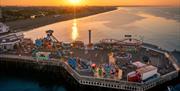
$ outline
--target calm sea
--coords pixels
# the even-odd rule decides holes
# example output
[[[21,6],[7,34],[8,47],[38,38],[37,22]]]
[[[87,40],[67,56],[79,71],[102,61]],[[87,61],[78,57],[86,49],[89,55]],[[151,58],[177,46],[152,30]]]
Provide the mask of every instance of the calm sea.
[[[67,41],[80,40],[85,42],[86,44],[88,41],[88,30],[92,30],[92,40],[93,42],[97,42],[103,39],[111,38],[116,39],[123,39],[125,34],[129,34],[133,35],[133,37],[144,41],[145,42],[151,43],[157,45],[162,48],[168,50],[173,50],[175,49],[180,50],[180,8],[175,8],[159,7],[157,8],[153,7],[148,7],[144,8],[140,7],[136,7],[132,8],[118,8],[118,10],[116,10],[87,17],[71,20],[66,21],[52,24],[34,29],[30,31],[24,33],[26,38],[30,38],[34,40],[38,38],[41,38],[45,36],[45,31],[49,29],[51,29],[55,31],[54,36],[60,41]]]

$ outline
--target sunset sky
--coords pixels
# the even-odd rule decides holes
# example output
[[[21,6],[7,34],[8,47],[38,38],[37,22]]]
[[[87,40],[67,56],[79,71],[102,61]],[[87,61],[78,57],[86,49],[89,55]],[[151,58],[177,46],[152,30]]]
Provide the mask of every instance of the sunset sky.
[[[107,5],[167,5],[176,6],[180,6],[180,0],[82,0],[76,5],[102,5],[100,6]],[[67,5],[71,5],[73,4],[69,1],[71,0],[0,0],[1,3],[0,4],[3,5],[16,5],[21,6],[19,5],[24,6],[54,6]]]

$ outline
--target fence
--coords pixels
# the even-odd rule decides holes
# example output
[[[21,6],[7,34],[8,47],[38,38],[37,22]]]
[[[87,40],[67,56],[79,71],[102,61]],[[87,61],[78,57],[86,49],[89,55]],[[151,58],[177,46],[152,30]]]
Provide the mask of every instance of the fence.
[[[130,82],[121,80],[117,80],[106,78],[99,78],[88,76],[83,76],[78,73],[74,70],[65,62],[63,62],[57,59],[52,59],[49,61],[45,61],[37,60],[29,56],[25,56],[9,55],[0,55],[0,58],[18,59],[22,59],[21,61],[25,62],[29,63],[30,62],[36,63],[40,65],[51,65],[60,66],[64,68],[79,84],[95,86],[111,88],[118,89],[128,90],[135,91],[144,91],[163,83],[177,77],[178,76],[178,72],[176,71],[174,71],[160,77],[160,78],[150,82],[140,83]],[[15,61],[19,61],[21,60],[13,60]]]

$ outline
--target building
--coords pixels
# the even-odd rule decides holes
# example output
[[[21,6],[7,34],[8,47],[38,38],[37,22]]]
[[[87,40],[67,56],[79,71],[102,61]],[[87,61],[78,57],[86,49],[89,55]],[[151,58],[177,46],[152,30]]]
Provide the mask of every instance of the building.
[[[159,73],[157,72],[158,68],[154,66],[150,65],[146,66],[145,66],[136,70],[139,74],[140,72],[141,78],[141,80],[145,80],[152,77],[157,74]]]
[[[121,50],[126,51],[138,51],[141,46],[143,43],[142,41],[135,39],[131,38],[127,38],[123,40],[122,40],[119,42],[117,43],[121,45]]]
[[[9,26],[6,25],[0,22],[0,34],[1,34],[9,32]]]
[[[35,19],[36,17],[36,15],[31,15],[30,17],[31,19]]]
[[[22,33],[11,33],[13,34],[9,34],[1,36],[0,37],[0,52],[8,51],[9,50],[13,50],[18,47],[18,46],[23,39],[24,37]]]

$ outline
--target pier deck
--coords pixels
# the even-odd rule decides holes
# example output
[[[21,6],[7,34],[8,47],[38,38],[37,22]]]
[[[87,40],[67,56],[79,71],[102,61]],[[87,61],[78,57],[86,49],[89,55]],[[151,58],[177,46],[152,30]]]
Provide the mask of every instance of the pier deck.
[[[172,69],[168,67],[169,71],[164,73],[160,71],[164,69],[161,69],[160,68],[159,73],[161,73],[161,77],[160,78],[150,82],[141,83],[129,82],[121,80],[116,80],[108,78],[98,78],[91,76],[85,75],[81,75],[70,67],[67,63],[62,60],[56,59],[50,59],[50,61],[37,60],[30,56],[22,55],[20,55],[0,54],[0,58],[3,59],[11,59],[11,61],[18,62],[20,61],[17,59],[21,59],[24,60],[20,62],[31,63],[36,63],[40,65],[53,65],[62,67],[76,80],[79,84],[88,85],[104,87],[118,89],[128,90],[137,91],[144,91],[151,88],[170,80],[171,80],[177,77],[178,75],[178,66],[174,68],[177,68],[175,69],[172,68]],[[167,59],[163,59],[163,61],[157,60],[152,61],[153,66],[154,65],[157,65],[157,67],[163,67],[170,62],[168,62],[168,59]],[[166,54],[171,60],[172,62],[173,60],[173,65],[176,65],[174,61],[171,57],[171,55]],[[160,55],[158,58],[158,59],[162,58],[163,55]],[[162,62],[160,63],[154,62],[156,61]],[[165,53],[166,52],[160,51],[163,53]],[[3,61],[7,61],[5,60],[0,60]],[[104,62],[108,62],[107,60]],[[77,54],[76,56],[78,56]],[[167,68],[163,68],[165,69]],[[14,60],[15,59],[17,60]]]
[[[160,78],[157,79],[152,81],[143,83],[129,82],[125,81],[126,77],[124,76],[125,77],[121,80],[114,79],[108,78],[99,78],[88,75],[89,74],[82,75],[75,70],[72,69],[64,60],[56,59],[51,59],[48,61],[34,59],[33,57],[26,55],[5,54],[0,54],[1,62],[4,61],[8,61],[5,59],[12,59],[10,60],[18,63],[19,62],[30,63],[34,63],[39,65],[40,66],[44,65],[44,66],[48,65],[57,66],[64,68],[79,84],[96,86],[103,87],[118,89],[128,90],[137,91],[144,91],[151,88],[170,80],[171,80],[177,77],[178,75],[179,68],[176,63],[176,62],[169,53],[156,49],[144,46],[141,50],[142,53],[138,54],[139,55],[145,54],[144,53],[146,49],[153,51],[154,50],[159,52],[158,56],[150,55],[151,63],[153,65],[157,67],[158,67],[158,71],[161,75]],[[84,55],[84,51],[79,51],[78,53],[76,49],[72,51],[76,51],[77,53],[78,54],[74,54],[74,56],[87,58],[87,59],[97,55],[98,54],[94,54],[99,52],[103,54],[102,56],[103,56],[107,55],[108,51],[100,51],[93,53],[93,51],[88,53],[92,53],[88,57],[85,53]],[[103,61],[97,61],[102,59],[101,55],[98,56],[93,58],[95,58],[96,59],[92,59],[91,58],[92,62],[96,62],[100,64],[106,62],[104,63],[108,62],[108,57],[104,57]],[[120,63],[123,64],[124,64],[123,66],[119,65],[120,68],[124,66],[125,66],[128,68],[125,69],[129,69],[128,67],[130,67],[128,63],[126,66],[126,63],[124,62]],[[138,57],[133,60],[134,61],[136,61]],[[142,56],[139,56],[139,60],[140,58]],[[126,70],[125,70],[125,72],[129,72]],[[123,74],[127,75],[125,73]],[[141,59],[140,61],[142,61]],[[19,61],[20,60],[22,61]]]
[[[172,62],[168,60],[169,59],[165,57],[164,53],[159,53],[152,50],[151,49],[148,53],[146,50],[146,48],[141,48],[139,54],[134,54],[132,60],[132,62],[134,62],[138,61],[143,62],[142,58],[145,54],[149,56],[150,58],[151,63],[150,64],[158,68],[158,73],[160,73],[160,75],[164,75],[168,73],[176,70],[175,67],[174,67]],[[74,49],[72,50],[74,54],[72,55],[75,57],[77,57],[82,58],[97,64],[98,65],[107,64],[109,63],[108,54],[110,51],[106,50],[108,51],[102,50],[89,50],[87,53],[86,50],[82,50]],[[127,74],[130,72],[134,71],[136,68],[127,60],[116,60],[118,61],[117,65],[121,70],[122,68],[123,72],[122,79],[118,79],[121,80],[125,80],[126,82],[127,78]],[[82,75],[87,76],[91,76],[93,75],[88,73],[86,74],[80,73]],[[153,53],[155,53],[158,55],[153,55]]]

